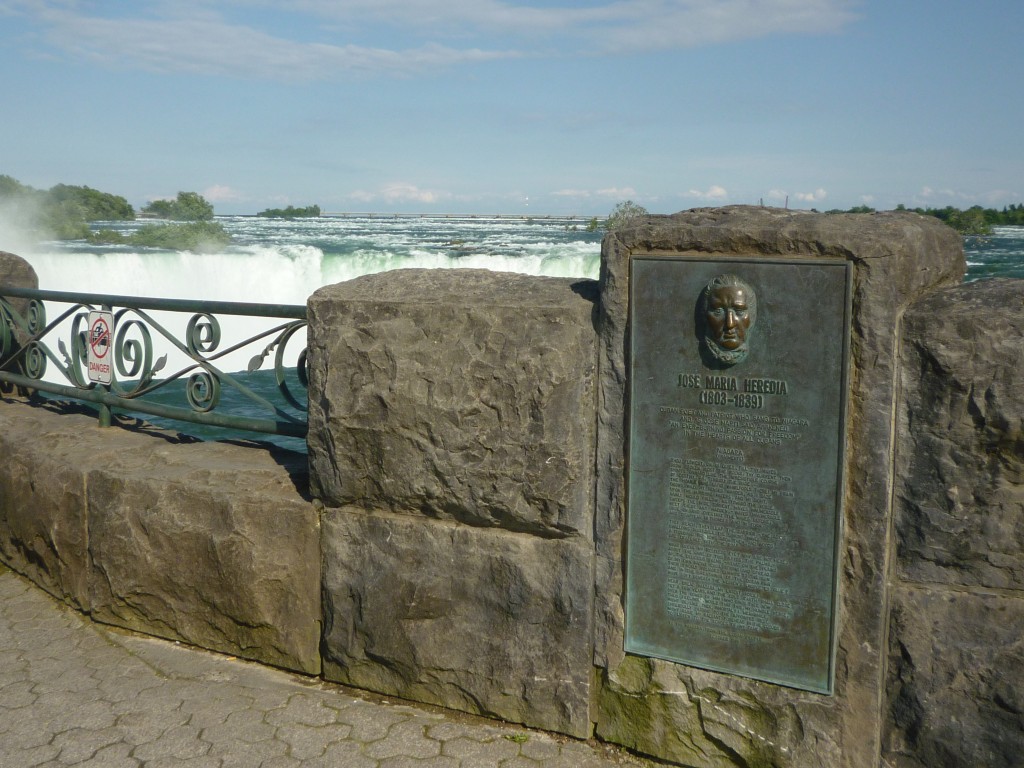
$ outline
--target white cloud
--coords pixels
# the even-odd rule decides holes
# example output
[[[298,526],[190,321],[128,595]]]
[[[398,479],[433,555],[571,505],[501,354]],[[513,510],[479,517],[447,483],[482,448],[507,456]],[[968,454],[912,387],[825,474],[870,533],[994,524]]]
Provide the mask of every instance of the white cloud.
[[[563,189],[554,191],[550,193],[553,197],[572,198],[587,200],[595,198],[619,202],[638,197],[637,191],[632,187],[610,187],[592,190],[580,189]]]
[[[685,196],[703,200],[707,200],[720,201],[726,199],[728,195],[727,189],[719,185],[712,185],[708,190],[703,191],[692,189]]]
[[[637,197],[637,191],[631,187],[616,188],[616,187],[597,189],[594,193],[595,196],[609,199],[622,200],[631,199]]]
[[[349,194],[349,198],[362,203],[379,202],[389,204],[414,203],[431,204],[449,200],[453,197],[451,193],[433,190],[422,189],[412,184],[400,182],[386,185],[375,191],[358,190]]]
[[[408,49],[398,50],[347,43],[340,44],[292,40],[242,24],[233,24],[214,13],[199,11],[188,17],[118,18],[90,16],[70,10],[43,6],[35,12],[46,27],[49,42],[69,55],[114,66],[133,67],[156,72],[171,72],[287,80],[313,80],[331,78],[343,73],[366,73],[404,75],[471,62],[513,57],[520,54],[508,51],[487,51],[476,48],[459,49],[429,42]]]
[[[803,193],[797,192],[794,197],[797,201],[814,203],[823,201],[827,196],[827,192],[823,188],[819,188],[813,192]]]
[[[12,0],[0,8],[36,19],[43,27],[49,44],[68,55],[116,66],[157,71],[287,80],[317,80],[355,74],[404,75],[469,63],[526,56],[630,52],[689,47],[784,34],[818,34],[835,32],[854,19],[855,0],[614,0],[591,6],[544,8],[495,0],[297,0],[288,6],[290,37],[269,21],[259,28],[264,9],[277,9],[269,0],[240,0],[228,5],[208,0],[148,1],[125,5],[124,15],[100,15],[95,6],[60,0]],[[394,49],[356,42],[381,37],[381,27],[398,28],[413,42],[406,48]],[[224,14],[241,9],[240,21],[232,21]]]
[[[630,51],[685,47],[783,34],[817,34],[836,31],[857,18],[853,10],[860,3],[853,0],[620,0],[576,6],[545,7],[493,0],[306,0],[297,3],[300,10],[344,24],[379,23],[454,35],[493,34],[530,38],[552,34],[574,37],[605,50]]]
[[[202,192],[203,197],[212,203],[223,202],[233,202],[245,199],[240,193],[228,186],[222,185],[213,185]]]

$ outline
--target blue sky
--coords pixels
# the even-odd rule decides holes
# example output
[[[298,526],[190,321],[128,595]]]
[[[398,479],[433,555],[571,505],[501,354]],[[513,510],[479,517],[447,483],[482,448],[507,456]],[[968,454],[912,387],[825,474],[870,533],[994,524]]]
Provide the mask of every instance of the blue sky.
[[[0,126],[0,171],[36,188],[78,183],[125,196],[135,206],[184,190],[204,193],[219,213],[254,213],[267,207],[318,204],[326,211],[387,211],[602,214],[629,198],[660,214],[705,205],[760,202],[802,208],[1002,205],[1024,202],[1024,4],[1019,0],[565,0],[555,3],[514,0],[168,0],[0,0],[0,88],[6,104]]]

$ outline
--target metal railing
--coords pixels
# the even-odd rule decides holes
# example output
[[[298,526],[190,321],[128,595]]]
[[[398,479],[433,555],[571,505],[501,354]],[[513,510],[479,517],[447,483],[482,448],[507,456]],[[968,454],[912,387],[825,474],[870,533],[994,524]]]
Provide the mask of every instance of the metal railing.
[[[0,286],[0,383],[98,404],[100,425],[110,425],[112,408],[198,424],[295,437],[306,437],[306,306],[184,300],[50,291]],[[228,355],[247,354],[255,352],[248,360],[248,374],[259,370],[273,353],[273,369],[281,402],[275,403],[246,384],[246,376],[227,372],[220,367]],[[239,341],[223,345],[221,315],[285,320]],[[223,388],[230,388],[249,406],[255,405],[263,418],[216,412]],[[144,399],[150,394],[184,379],[184,395],[188,408]],[[168,344],[181,367],[167,373],[168,354],[155,357],[154,334]],[[303,343],[292,372],[285,367],[286,348],[297,334]],[[48,322],[45,302],[69,306]],[[167,328],[189,315],[183,333]]]

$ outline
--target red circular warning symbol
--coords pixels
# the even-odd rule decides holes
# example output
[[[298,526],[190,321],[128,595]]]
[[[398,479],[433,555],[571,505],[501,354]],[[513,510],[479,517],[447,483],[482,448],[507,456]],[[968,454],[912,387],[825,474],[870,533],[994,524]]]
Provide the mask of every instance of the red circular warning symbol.
[[[110,328],[105,318],[101,316],[94,319],[90,327],[89,334],[89,343],[92,353],[97,359],[101,359],[105,357],[109,350],[110,344]]]

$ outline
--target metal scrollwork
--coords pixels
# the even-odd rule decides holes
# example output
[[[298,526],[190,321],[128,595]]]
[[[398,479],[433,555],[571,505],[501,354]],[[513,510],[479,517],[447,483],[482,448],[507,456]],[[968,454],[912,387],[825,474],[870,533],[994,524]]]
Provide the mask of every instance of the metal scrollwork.
[[[284,354],[288,343],[299,330],[305,330],[305,326],[294,325],[280,336],[275,357],[275,376],[279,390],[288,403],[295,408],[303,411],[307,410],[307,406],[300,402],[293,394],[288,386],[285,375]],[[300,352],[297,363],[297,374],[299,382],[304,389],[308,389],[307,354],[305,346]]]
[[[186,331],[186,344],[189,351],[195,357],[202,357],[216,350],[220,343],[221,337],[220,323],[214,316],[208,313],[199,313],[190,318]]]
[[[88,352],[88,341],[87,337],[88,317],[87,313],[82,312],[75,315],[72,321],[70,338],[71,342],[71,349],[70,356],[62,341],[59,344],[59,350],[63,353],[67,367],[67,375],[74,385],[81,388],[88,388],[92,386],[87,377],[86,371]]]
[[[32,335],[40,334],[46,328],[46,314],[45,305],[41,301],[32,299],[29,303],[26,316],[28,332]]]
[[[146,324],[138,320],[123,320],[123,311],[117,318],[114,351],[114,360],[117,372],[122,379],[137,379],[131,387],[124,389],[115,380],[113,387],[120,395],[130,397],[144,390],[153,379],[155,373],[162,369],[166,361],[166,354],[153,363],[153,343],[150,331]],[[132,334],[138,338],[130,338],[128,334]]]
[[[214,409],[220,401],[220,383],[217,377],[206,371],[201,371],[193,374],[189,377],[186,388],[186,396],[189,403],[194,410],[201,412],[208,412]]]
[[[0,286],[0,377],[5,382],[96,403],[109,408],[222,427],[300,437],[306,432],[304,388],[308,387],[306,350],[300,350],[296,372],[285,368],[286,348],[301,330],[303,341],[306,325],[304,306],[268,305],[83,294]],[[283,318],[286,322],[263,330],[247,339],[222,341],[220,314],[258,318]],[[255,348],[263,350],[250,359],[249,372],[256,372],[273,352],[276,392],[266,376],[249,378],[230,373],[236,353]],[[109,325],[109,358],[104,354],[108,346],[88,337],[105,322]],[[249,405],[231,409],[238,397],[246,400]],[[184,317],[189,317],[183,334],[180,326],[171,328]],[[174,369],[155,377],[172,359]],[[220,406],[235,413],[209,413]],[[67,305],[56,312],[50,302]],[[166,344],[172,357],[160,354]],[[165,396],[148,397],[161,389]],[[179,388],[183,382],[186,408]],[[55,315],[47,321],[47,308]]]
[[[42,379],[46,371],[47,361],[45,351],[41,344],[33,340],[26,346],[23,358],[23,366],[25,373],[29,378],[37,380]]]

